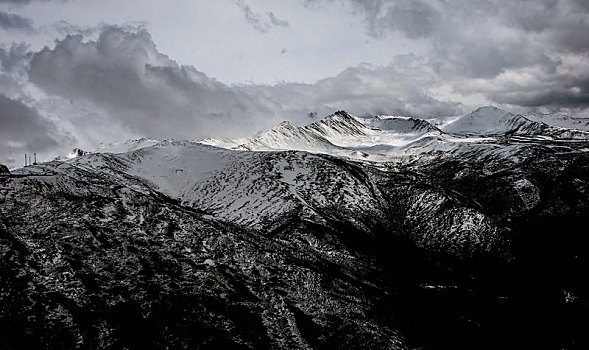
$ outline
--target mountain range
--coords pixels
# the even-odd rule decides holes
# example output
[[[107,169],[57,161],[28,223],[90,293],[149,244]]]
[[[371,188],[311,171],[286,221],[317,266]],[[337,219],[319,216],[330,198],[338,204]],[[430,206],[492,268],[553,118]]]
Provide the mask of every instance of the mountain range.
[[[589,271],[589,248],[586,225],[589,209],[589,131],[543,123],[549,117],[516,115],[491,106],[439,123],[408,116],[353,116],[343,110],[304,126],[286,121],[249,139],[167,140],[136,139],[103,146],[93,151],[75,150],[68,156],[0,175],[0,327],[0,342],[8,349],[27,348],[117,349],[174,348],[418,349],[581,348],[588,346],[589,292],[583,280]]]

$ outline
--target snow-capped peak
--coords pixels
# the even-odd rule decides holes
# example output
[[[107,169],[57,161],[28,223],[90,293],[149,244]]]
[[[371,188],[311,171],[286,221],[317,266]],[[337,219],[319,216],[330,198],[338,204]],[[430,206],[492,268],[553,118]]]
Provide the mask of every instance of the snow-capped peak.
[[[531,120],[521,115],[515,115],[495,107],[485,106],[487,107],[481,107],[470,113],[460,117],[442,127],[443,132],[464,135],[475,135],[484,136],[513,134],[511,135],[538,137],[546,137],[554,139],[589,139],[589,133],[584,131],[562,128]]]
[[[516,115],[498,108],[490,106],[481,107],[470,113],[465,115],[442,127],[442,131],[450,133],[472,135],[488,135],[503,134],[515,131],[526,124],[533,123],[520,115]]]
[[[575,129],[585,131],[589,131],[589,118],[572,117],[565,114],[559,113],[532,113],[525,116],[532,121],[544,123],[551,126],[564,128],[571,129]]]
[[[331,139],[335,139],[355,137],[360,137],[373,134],[374,132],[372,129],[363,123],[357,118],[352,116],[344,111],[339,111],[321,120],[306,126],[304,129],[322,136],[333,142]]]
[[[301,127],[289,121],[283,121],[282,123],[262,134],[258,137],[245,144],[247,149],[266,149],[287,150],[292,149],[310,151],[323,151],[335,147],[325,137],[304,127]]]

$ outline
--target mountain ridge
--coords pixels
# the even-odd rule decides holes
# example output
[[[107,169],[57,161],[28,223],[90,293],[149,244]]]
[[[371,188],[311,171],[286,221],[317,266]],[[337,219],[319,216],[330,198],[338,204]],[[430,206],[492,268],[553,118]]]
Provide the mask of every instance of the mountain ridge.
[[[583,283],[589,260],[589,240],[583,228],[589,211],[589,142],[541,128],[489,135],[450,134],[412,117],[382,116],[363,118],[339,112],[309,128],[286,122],[250,140],[135,140],[119,143],[104,152],[83,152],[76,157],[16,169],[13,176],[0,177],[0,324],[0,340],[5,348],[161,348],[172,347],[270,349],[294,348],[429,349],[563,348],[570,344],[587,345],[589,291]],[[267,147],[270,142],[286,149]]]

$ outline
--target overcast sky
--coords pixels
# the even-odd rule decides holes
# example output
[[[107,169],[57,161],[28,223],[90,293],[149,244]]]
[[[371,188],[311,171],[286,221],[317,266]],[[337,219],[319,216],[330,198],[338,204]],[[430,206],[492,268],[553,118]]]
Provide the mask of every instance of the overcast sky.
[[[589,0],[177,0],[173,1],[119,0],[0,0],[0,162],[13,167],[22,165],[23,154],[36,152],[43,161],[77,147],[90,150],[101,144],[136,137],[196,139],[206,137],[244,137],[288,119],[304,124],[308,112],[316,112],[321,116],[343,109],[355,114],[401,114],[427,117],[463,114],[481,105],[494,105],[513,112],[556,111],[576,116],[589,117]]]

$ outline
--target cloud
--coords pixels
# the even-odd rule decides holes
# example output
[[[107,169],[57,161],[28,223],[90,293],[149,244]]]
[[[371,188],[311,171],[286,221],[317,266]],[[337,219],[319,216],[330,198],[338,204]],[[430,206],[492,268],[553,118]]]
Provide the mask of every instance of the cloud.
[[[585,0],[574,0],[574,2],[578,7],[580,10],[584,11],[589,12],[589,2],[588,2]]]
[[[244,0],[234,0],[234,3],[243,11],[246,21],[256,30],[262,33],[265,33],[272,29],[278,27],[287,28],[291,27],[288,21],[278,19],[273,12],[269,12],[265,13],[265,16],[255,12],[246,4]]]
[[[586,60],[585,55],[579,54],[565,56],[554,70],[545,70],[537,66],[523,67],[516,70],[509,70],[495,77],[487,79],[462,79],[454,84],[454,91],[465,96],[474,92],[485,96],[489,102],[502,105],[508,109],[518,109],[518,112],[525,113],[540,107],[546,107],[551,110],[579,116],[586,116],[589,111],[589,61]]]
[[[8,72],[12,72],[20,69],[23,65],[23,61],[27,60],[28,52],[28,45],[24,43],[13,43],[9,49],[7,50],[1,47],[0,48],[0,65],[3,71]]]
[[[425,116],[455,115],[465,111],[465,107],[461,103],[438,100],[431,89],[444,83],[424,61],[413,55],[397,56],[389,66],[374,66],[367,64],[351,67],[334,77],[323,79],[313,84],[303,84],[287,83],[271,86],[245,86],[240,89],[252,95],[263,95],[276,105],[281,107],[282,114],[293,119],[300,119],[309,112],[316,112],[320,115],[325,115],[341,108],[358,115],[390,114]]]
[[[337,0],[349,6],[352,12],[362,19],[367,34],[379,40],[385,40],[389,34],[400,34],[427,48],[422,55],[429,66],[457,92],[464,95],[477,94],[485,96],[490,102],[507,103],[516,106],[529,107],[543,105],[582,109],[589,107],[582,88],[577,80],[587,76],[587,56],[589,48],[589,6],[586,0],[526,0],[518,1],[496,0],[417,1],[409,0]],[[305,0],[303,4],[319,6],[323,2],[332,2],[336,0]],[[566,61],[577,61],[576,65],[566,65]],[[516,80],[504,79],[517,76]]]
[[[41,2],[56,1],[65,2],[70,0],[0,0],[0,3],[4,3],[20,5],[25,5],[29,4],[33,2]]]
[[[408,37],[413,39],[417,38],[428,37],[433,33],[440,15],[434,8],[427,3],[417,0],[405,1],[396,1],[387,3],[386,1],[351,1],[357,11],[364,15],[369,35],[376,37],[382,36],[388,31],[397,31],[401,32]]]
[[[538,91],[504,92],[491,96],[492,99],[500,103],[513,104],[528,107],[565,107],[569,108],[582,107],[589,105],[589,94],[587,90],[578,91],[572,90],[561,90],[557,91]]]
[[[286,28],[290,27],[290,26],[289,22],[285,20],[281,20],[277,18],[273,12],[267,12],[266,14],[272,25],[273,26],[278,27],[282,27]]]
[[[196,138],[214,135],[239,136],[253,132],[273,121],[274,114],[263,99],[251,97],[208,77],[191,66],[181,66],[157,50],[147,31],[129,32],[117,27],[104,28],[96,41],[85,41],[81,35],[69,36],[57,42],[54,48],[46,48],[34,54],[30,62],[29,79],[47,93],[69,99],[89,102],[112,117],[117,122],[145,136],[159,138]]]
[[[313,84],[285,83],[271,86],[263,85],[228,86],[208,77],[191,66],[182,66],[158,51],[148,32],[144,30],[132,32],[116,27],[106,27],[96,40],[85,41],[82,35],[69,36],[57,42],[54,48],[46,48],[33,54],[29,66],[28,74],[30,81],[49,95],[71,101],[73,108],[81,103],[88,110],[87,104],[93,105],[100,118],[88,117],[93,120],[75,120],[75,125],[95,125],[97,129],[107,129],[110,122],[114,134],[128,135],[129,131],[137,135],[158,138],[196,138],[214,136],[232,137],[249,136],[261,129],[274,126],[284,119],[300,121],[311,111],[326,115],[343,108],[357,114],[379,114],[390,113],[416,115],[450,115],[462,112],[465,108],[460,103],[438,100],[430,89],[442,82],[434,70],[416,56],[398,56],[390,65],[382,67],[365,64],[349,68],[334,77],[323,79]],[[55,112],[65,119],[81,118],[69,116],[73,110]],[[76,136],[81,130],[69,130]]]
[[[21,101],[8,98],[5,94],[0,94],[0,123],[2,126],[0,129],[0,155],[1,163],[6,164],[10,167],[17,166],[16,159],[20,159],[23,153],[40,153],[54,150],[64,143],[69,143],[73,142],[72,136],[62,133],[56,125],[42,117],[36,110],[26,105]]]
[[[286,83],[274,85],[229,86],[212,79],[192,66],[182,66],[159,51],[147,30],[102,26],[90,35],[82,32],[57,41],[54,47],[26,54],[24,47],[0,51],[3,67],[28,66],[27,79],[50,97],[68,101],[71,107],[54,113],[71,125],[95,125],[96,130],[114,130],[115,135],[136,135],[158,138],[196,138],[212,136],[236,137],[248,136],[261,129],[271,127],[285,118],[301,122],[310,111],[324,116],[342,108],[356,114],[398,114],[422,116],[439,116],[460,114],[474,107],[469,101],[533,108],[541,106],[585,110],[589,105],[587,98],[589,69],[585,53],[581,48],[584,38],[580,37],[576,43],[542,46],[555,35],[569,36],[568,31],[557,26],[576,27],[565,25],[560,17],[573,11],[573,1],[568,8],[559,8],[555,18],[538,17],[539,9],[549,9],[550,1],[534,3],[527,15],[531,16],[529,23],[518,23],[518,14],[510,17],[492,1],[477,1],[478,7],[468,10],[463,2],[451,3],[452,12],[439,2],[399,1],[377,1],[365,2],[348,0],[365,20],[367,32],[379,40],[385,40],[388,32],[399,32],[414,40],[427,43],[429,48],[420,56],[411,54],[391,57],[391,63],[383,66],[361,64],[348,68],[335,76],[322,79],[312,84]],[[237,1],[252,25],[261,31],[281,25],[275,15],[254,13],[243,1]],[[92,131],[67,127],[80,141]],[[85,112],[74,117],[80,105]],[[35,105],[46,116],[45,106]],[[18,95],[5,93],[12,98]]]
[[[548,69],[553,69],[556,61],[550,57],[553,51],[568,50],[576,51],[589,49],[589,40],[586,35],[581,34],[589,31],[589,19],[587,12],[579,11],[573,4],[574,0],[503,1],[469,0],[427,2],[407,0],[377,0],[368,2],[357,0],[342,0],[351,4],[353,8],[364,20],[368,34],[377,37],[384,36],[390,32],[398,32],[411,39],[427,40],[431,49],[428,55],[432,63],[445,68],[441,73],[464,74],[474,78],[487,78],[496,76],[509,69],[532,65],[541,65]]]
[[[10,97],[21,96],[24,94],[25,87],[28,83],[28,74],[26,70],[26,66],[30,58],[29,47],[26,43],[13,43],[8,49],[0,47],[0,92]]]
[[[529,107],[547,107],[573,109],[586,109],[589,105],[589,77],[566,77],[562,76],[559,81],[555,81],[551,83],[519,85],[507,86],[498,91],[490,92],[488,97],[495,102],[500,103]]]
[[[0,0],[0,3],[20,4],[27,4],[34,0]]]
[[[32,21],[25,17],[15,14],[8,13],[0,11],[0,28],[7,30],[19,30],[31,32],[33,29]]]

